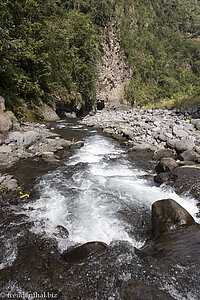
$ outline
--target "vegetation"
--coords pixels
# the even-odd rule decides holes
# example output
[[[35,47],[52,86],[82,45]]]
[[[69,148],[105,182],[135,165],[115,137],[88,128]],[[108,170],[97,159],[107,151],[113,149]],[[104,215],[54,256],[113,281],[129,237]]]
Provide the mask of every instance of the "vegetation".
[[[121,16],[120,23],[120,35],[124,49],[133,72],[131,83],[128,91],[126,95],[126,99],[131,102],[143,105],[154,105],[161,100],[175,105],[188,103],[186,105],[200,104],[200,35],[200,8],[198,0],[131,0],[125,1],[119,1],[117,13]]]
[[[58,3],[54,0],[1,0],[0,5],[1,16],[0,23],[0,94],[6,97],[7,102],[7,106],[19,114],[21,110],[21,106],[25,103],[30,107],[44,102],[48,103],[54,100],[55,96],[59,97],[66,101],[74,103],[83,104],[88,101],[93,101],[95,93],[95,83],[97,76],[96,62],[98,55],[98,38],[97,31],[90,17],[80,11],[66,6],[65,1]],[[71,1],[66,1],[67,5]]]
[[[182,103],[200,102],[199,98],[200,88],[198,84],[200,80],[200,40],[199,36],[200,28],[200,9],[197,0],[67,0],[0,0],[0,7],[1,16],[0,21],[0,94],[6,98],[8,108],[12,109],[16,114],[20,115],[21,107],[25,104],[29,107],[43,103],[53,103],[55,97],[59,97],[64,101],[76,106],[94,102],[98,77],[97,62],[100,58],[99,45],[101,41],[101,29],[112,24],[113,20],[118,21],[119,35],[128,61],[132,69],[132,79],[128,90],[125,96],[128,101],[144,105],[157,102],[161,100],[167,103],[178,101]]]

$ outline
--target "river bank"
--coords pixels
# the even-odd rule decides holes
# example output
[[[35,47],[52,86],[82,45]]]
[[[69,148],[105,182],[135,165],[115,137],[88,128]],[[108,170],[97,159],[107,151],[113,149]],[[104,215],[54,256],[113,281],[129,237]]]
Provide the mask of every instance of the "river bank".
[[[147,150],[152,151],[152,157],[157,163],[155,170],[157,174],[154,178],[155,182],[161,184],[165,183],[169,184],[175,188],[176,192],[181,193],[187,193],[191,194],[198,199],[200,195],[199,181],[200,175],[200,108],[186,110],[181,110],[141,109],[119,108],[102,110],[93,115],[86,116],[81,123],[94,128],[100,128],[107,134],[122,142],[129,147],[130,152]]]

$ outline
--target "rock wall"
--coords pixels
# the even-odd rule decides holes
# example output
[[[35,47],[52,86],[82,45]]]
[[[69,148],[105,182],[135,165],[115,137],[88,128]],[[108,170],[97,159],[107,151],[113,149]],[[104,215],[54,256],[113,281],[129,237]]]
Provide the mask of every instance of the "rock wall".
[[[130,82],[131,72],[130,68],[126,65],[124,52],[121,48],[120,41],[117,35],[117,27],[114,23],[111,28],[108,29],[106,28],[103,34],[102,50],[101,50],[103,55],[98,67],[100,76],[99,89],[97,93],[97,102],[104,100],[106,107],[113,106],[118,106],[123,104],[123,97],[125,89],[127,88]]]

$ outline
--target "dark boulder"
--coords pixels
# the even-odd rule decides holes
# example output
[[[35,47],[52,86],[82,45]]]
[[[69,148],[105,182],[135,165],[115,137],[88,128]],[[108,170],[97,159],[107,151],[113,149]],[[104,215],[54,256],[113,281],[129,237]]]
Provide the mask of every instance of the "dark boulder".
[[[174,177],[176,179],[172,184],[172,185],[176,191],[176,192],[181,193],[185,192],[185,191],[189,192],[192,196],[198,199],[199,199],[200,195],[200,166],[197,164],[193,166],[182,166],[175,169],[171,172]]]
[[[170,231],[183,226],[188,226],[196,224],[192,216],[180,205],[175,201],[171,199],[163,199],[165,200],[160,200],[153,203],[152,208],[152,234],[153,238],[156,238],[163,234],[165,234],[169,232]]]
[[[168,182],[170,180],[175,180],[176,178],[177,177],[173,176],[171,172],[162,172],[160,173],[155,176],[154,177],[154,182],[160,184],[162,184]]]
[[[169,157],[173,158],[177,158],[177,154],[175,150],[173,149],[161,148],[163,149],[159,149],[154,152],[153,159],[156,160],[161,160],[163,158]]]
[[[78,262],[95,254],[97,254],[106,250],[108,247],[105,243],[97,241],[93,241],[95,242],[89,242],[77,247],[78,246],[73,247],[70,249],[63,252],[62,257],[66,262],[71,263]]]
[[[162,158],[158,165],[157,165],[155,169],[157,173],[166,172],[167,172],[171,171],[177,167],[178,167],[178,163],[172,158],[168,157],[164,158]]]
[[[195,151],[191,150],[187,150],[180,154],[180,159],[184,160],[185,161],[195,161],[197,157],[197,153]]]

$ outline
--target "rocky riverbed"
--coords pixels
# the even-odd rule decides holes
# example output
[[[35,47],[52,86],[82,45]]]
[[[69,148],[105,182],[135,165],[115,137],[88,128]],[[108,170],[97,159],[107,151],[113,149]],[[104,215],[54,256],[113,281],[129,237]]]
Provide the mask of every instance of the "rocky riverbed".
[[[60,163],[60,160],[66,156],[72,148],[81,147],[83,143],[64,139],[59,137],[59,135],[48,129],[47,125],[38,123],[19,122],[16,118],[13,113],[5,110],[5,101],[3,97],[0,97],[0,172],[0,188],[2,192],[9,191],[15,191],[18,187],[18,183],[12,174],[11,167],[17,165],[21,160],[30,159],[41,159],[50,164]],[[50,114],[50,119],[54,118],[57,120],[59,116]]]
[[[154,179],[158,184],[168,183],[172,185],[177,191],[181,193],[185,192],[190,193],[198,199],[200,195],[200,190],[199,186],[200,180],[200,106],[193,109],[183,110],[179,109],[175,110],[147,109],[137,109],[123,108],[105,109],[96,113],[95,115],[90,115],[84,118],[81,123],[91,127],[100,128],[106,133],[123,142],[129,147],[129,151],[148,150],[153,151],[153,159],[159,162],[155,169],[157,175]]]

